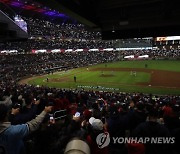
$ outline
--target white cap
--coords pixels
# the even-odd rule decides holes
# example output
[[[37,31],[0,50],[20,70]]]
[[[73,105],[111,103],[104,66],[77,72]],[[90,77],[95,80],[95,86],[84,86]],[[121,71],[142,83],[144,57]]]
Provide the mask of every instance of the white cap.
[[[48,96],[51,96],[53,94],[51,93],[47,93]]]
[[[96,118],[92,117],[89,119],[89,122],[92,126],[92,124],[95,119]]]
[[[95,119],[92,124],[93,129],[96,130],[103,130],[103,122],[99,119]]]
[[[18,98],[18,100],[22,100],[22,95],[19,95]]]

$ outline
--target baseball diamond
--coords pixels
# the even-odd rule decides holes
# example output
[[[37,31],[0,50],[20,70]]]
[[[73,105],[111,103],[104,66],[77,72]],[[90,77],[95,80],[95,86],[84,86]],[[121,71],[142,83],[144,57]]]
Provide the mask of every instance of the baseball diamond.
[[[25,83],[60,88],[66,88],[75,89],[80,87],[78,86],[101,86],[106,87],[103,89],[114,88],[119,88],[119,91],[130,92],[142,92],[146,93],[165,94],[180,94],[180,69],[179,67],[180,61],[160,60],[147,60],[145,61],[122,61],[110,63],[106,63],[107,67],[104,66],[104,64],[100,64],[91,66],[90,65],[88,71],[85,67],[73,69],[66,73],[64,72],[57,72],[51,75],[46,75],[34,77],[22,80],[20,83]],[[136,76],[131,76],[131,71],[136,71]],[[77,78],[77,83],[73,79],[75,74]],[[149,68],[144,68],[144,66],[147,62]],[[47,83],[45,79],[48,77],[50,81]],[[96,91],[97,90],[103,90],[97,87]],[[90,87],[85,89],[91,89]]]

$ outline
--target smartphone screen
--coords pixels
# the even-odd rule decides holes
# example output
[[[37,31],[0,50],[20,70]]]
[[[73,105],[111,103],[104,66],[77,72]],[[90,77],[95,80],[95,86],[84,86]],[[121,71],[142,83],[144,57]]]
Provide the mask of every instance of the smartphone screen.
[[[53,118],[51,115],[50,120],[54,120],[54,116]]]

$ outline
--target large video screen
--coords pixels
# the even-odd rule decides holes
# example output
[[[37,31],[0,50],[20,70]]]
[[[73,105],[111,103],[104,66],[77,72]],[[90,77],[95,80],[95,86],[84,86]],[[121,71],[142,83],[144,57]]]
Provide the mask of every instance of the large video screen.
[[[14,20],[17,25],[26,32],[27,32],[27,24],[21,17],[17,15],[17,16],[14,17]]]

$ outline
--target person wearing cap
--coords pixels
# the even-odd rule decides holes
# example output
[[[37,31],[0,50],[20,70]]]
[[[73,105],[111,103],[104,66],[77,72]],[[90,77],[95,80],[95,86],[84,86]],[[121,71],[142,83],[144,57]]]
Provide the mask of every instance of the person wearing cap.
[[[9,121],[10,121],[12,125],[21,124],[25,123],[33,119],[34,118],[35,118],[37,112],[38,106],[38,105],[40,102],[40,100],[35,101],[29,100],[31,101],[26,101],[26,105],[21,112],[21,109],[20,111],[21,106],[17,107],[12,107],[12,111],[9,116]],[[13,110],[17,110],[16,111],[14,114]]]
[[[0,146],[4,147],[8,154],[20,154],[24,153],[25,150],[23,140],[27,135],[34,131],[38,129],[39,126],[42,122],[47,114],[48,113],[52,111],[52,106],[46,106],[42,112],[34,119],[24,124],[16,125],[11,125],[11,124],[7,119],[8,109],[6,105],[2,104],[0,104]]]
[[[91,151],[92,154],[101,154],[99,153],[108,154],[109,152],[109,151],[108,147],[100,148],[98,146],[96,142],[96,140],[97,136],[101,133],[104,133],[104,127],[103,123],[100,119],[96,119],[93,117],[92,117],[89,119],[89,123],[91,127],[91,130],[88,136],[87,137],[87,142],[89,143]]]

